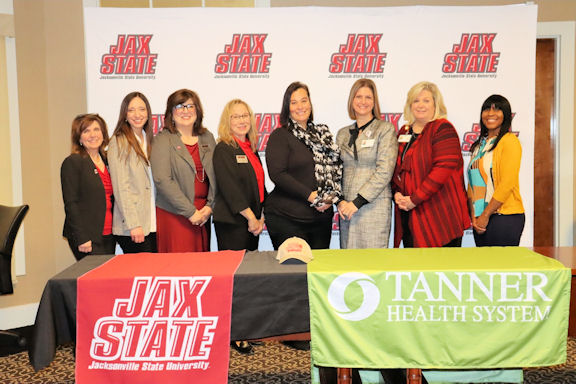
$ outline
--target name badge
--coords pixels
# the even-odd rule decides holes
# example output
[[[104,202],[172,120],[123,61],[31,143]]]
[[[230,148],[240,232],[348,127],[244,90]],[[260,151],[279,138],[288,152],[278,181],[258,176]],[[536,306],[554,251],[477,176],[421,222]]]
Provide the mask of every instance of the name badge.
[[[398,137],[398,142],[401,143],[407,143],[411,141],[412,135],[410,134],[403,134]]]
[[[375,139],[370,139],[368,140],[363,140],[361,143],[361,148],[370,148],[374,146]]]
[[[236,155],[236,159],[237,163],[248,163],[248,159],[246,155]]]

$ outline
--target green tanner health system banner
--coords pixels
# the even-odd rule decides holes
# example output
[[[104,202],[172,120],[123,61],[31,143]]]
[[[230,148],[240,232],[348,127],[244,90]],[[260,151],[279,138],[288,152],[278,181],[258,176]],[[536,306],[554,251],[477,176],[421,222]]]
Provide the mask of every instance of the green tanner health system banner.
[[[510,247],[458,248],[327,250],[313,251],[314,259],[308,266],[308,278],[313,362],[321,366],[372,368],[401,368],[458,369],[522,367],[555,365],[565,363],[569,306],[571,271],[556,260],[542,256],[524,248]]]

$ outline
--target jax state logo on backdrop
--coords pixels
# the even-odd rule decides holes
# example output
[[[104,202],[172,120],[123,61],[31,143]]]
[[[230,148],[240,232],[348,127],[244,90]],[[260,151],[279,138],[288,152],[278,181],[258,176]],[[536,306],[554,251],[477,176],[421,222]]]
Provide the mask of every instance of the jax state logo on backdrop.
[[[265,152],[268,140],[272,131],[280,126],[280,113],[255,113],[255,119],[256,125],[258,132],[258,144],[257,149],[263,158]]]
[[[395,129],[395,132],[398,133],[398,132],[401,127],[399,124],[400,118],[401,118],[403,114],[401,113],[390,113],[386,112],[388,113],[381,113],[381,118],[383,121],[392,123]]]
[[[272,53],[266,52],[264,43],[269,34],[233,34],[231,42],[224,46],[224,52],[219,53],[216,57],[216,63],[214,68],[215,78],[268,78],[271,64]]]
[[[495,52],[493,47],[497,34],[495,33],[462,33],[459,42],[453,45],[452,51],[445,54],[442,66],[443,77],[476,78],[496,77],[501,52]]]
[[[161,131],[164,124],[164,114],[152,114],[151,118],[153,125],[153,134],[154,136]]]
[[[379,44],[383,34],[348,34],[346,42],[340,45],[338,51],[331,55],[329,67],[330,78],[370,77],[373,78],[383,77],[383,74],[387,52],[381,52]]]
[[[481,128],[479,123],[473,123],[470,131],[464,133],[462,137],[461,151],[464,156],[470,156],[470,149],[472,145],[478,138],[480,136]],[[519,135],[519,131],[510,131],[518,137]],[[516,113],[512,113],[512,119],[513,119]]]
[[[132,34],[128,35],[123,34],[118,35],[116,43],[110,46],[108,52],[102,55],[100,69],[101,79],[154,79],[156,70],[158,54],[151,52],[150,44],[153,37],[151,34]]]

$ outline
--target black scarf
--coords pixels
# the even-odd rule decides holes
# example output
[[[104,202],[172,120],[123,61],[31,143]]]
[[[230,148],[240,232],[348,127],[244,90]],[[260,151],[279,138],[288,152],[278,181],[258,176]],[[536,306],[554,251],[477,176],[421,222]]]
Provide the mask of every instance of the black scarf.
[[[315,175],[318,185],[317,196],[311,206],[320,206],[324,204],[332,204],[339,200],[341,196],[342,164],[340,157],[340,152],[338,147],[335,143],[327,126],[320,124],[316,125],[310,122],[307,123],[306,129],[302,129],[294,120],[290,119],[287,127],[291,133],[308,147],[312,151],[315,164]]]
[[[358,155],[357,150],[356,141],[361,131],[363,130],[375,120],[374,116],[370,121],[361,127],[358,127],[357,122],[354,124],[354,128],[349,129],[350,134],[350,138],[348,143],[348,147],[353,148],[354,158],[357,162],[358,158]]]

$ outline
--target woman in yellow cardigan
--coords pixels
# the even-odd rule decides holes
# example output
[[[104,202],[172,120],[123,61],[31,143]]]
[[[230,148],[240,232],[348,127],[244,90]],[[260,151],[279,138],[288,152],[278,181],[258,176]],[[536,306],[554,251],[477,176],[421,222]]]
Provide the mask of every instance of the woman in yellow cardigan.
[[[519,140],[514,133],[510,132],[512,116],[510,103],[506,98],[500,95],[492,95],[483,102],[480,121],[481,129],[480,137],[471,147],[472,156],[468,170],[468,203],[474,231],[475,242],[477,246],[518,246],[525,222],[524,210],[519,189],[519,174],[522,150]]]

